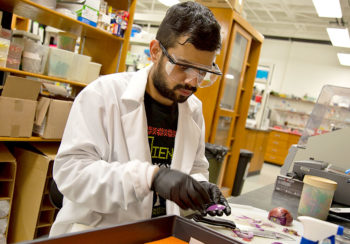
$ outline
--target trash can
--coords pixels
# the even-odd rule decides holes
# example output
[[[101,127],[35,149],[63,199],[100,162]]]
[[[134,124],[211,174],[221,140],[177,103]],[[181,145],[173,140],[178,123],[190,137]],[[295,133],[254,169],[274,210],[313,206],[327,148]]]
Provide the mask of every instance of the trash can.
[[[248,166],[252,157],[253,157],[253,153],[251,151],[243,149],[241,149],[240,152],[240,154],[235,177],[234,184],[231,195],[234,196],[239,196],[241,193],[248,171],[249,167]]]
[[[228,152],[228,148],[223,146],[214,144],[206,143],[205,146],[205,155],[209,162],[209,182],[216,184],[219,176],[221,167],[224,157],[227,153]]]

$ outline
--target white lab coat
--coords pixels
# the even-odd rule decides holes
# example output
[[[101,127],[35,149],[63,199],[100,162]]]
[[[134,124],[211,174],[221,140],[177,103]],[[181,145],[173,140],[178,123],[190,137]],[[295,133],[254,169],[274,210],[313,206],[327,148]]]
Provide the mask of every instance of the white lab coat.
[[[143,101],[150,66],[137,72],[112,74],[101,77],[89,85],[77,96],[71,110],[59,150],[54,163],[53,175],[59,189],[64,195],[63,207],[59,212],[50,232],[50,236],[58,235],[72,231],[73,223],[97,227],[113,225],[151,218],[153,198],[153,193],[150,189],[155,166],[152,165],[148,141],[146,112]],[[178,105],[179,111],[178,125],[175,140],[175,145],[171,168],[189,174],[197,180],[208,180],[208,162],[205,156],[205,131],[201,105],[199,99],[192,95],[186,102]],[[179,214],[179,208],[174,202],[166,201],[167,214]]]

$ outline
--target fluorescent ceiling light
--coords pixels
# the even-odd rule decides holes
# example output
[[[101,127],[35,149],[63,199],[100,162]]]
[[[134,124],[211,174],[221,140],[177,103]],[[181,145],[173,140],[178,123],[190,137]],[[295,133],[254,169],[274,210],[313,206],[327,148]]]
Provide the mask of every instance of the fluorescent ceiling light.
[[[224,76],[228,79],[234,79],[234,76],[231,74],[227,74]]]
[[[180,2],[178,1],[180,0],[157,0],[160,2],[165,5],[169,7],[174,5]]]
[[[327,28],[327,30],[328,34],[333,46],[343,47],[347,47],[350,48],[350,40],[349,33],[347,28]]]
[[[340,5],[339,0],[312,0],[317,12],[318,16],[321,17],[337,18],[341,18],[342,16],[341,6]]]
[[[340,64],[342,65],[349,66],[350,66],[350,54],[340,53],[337,54]]]

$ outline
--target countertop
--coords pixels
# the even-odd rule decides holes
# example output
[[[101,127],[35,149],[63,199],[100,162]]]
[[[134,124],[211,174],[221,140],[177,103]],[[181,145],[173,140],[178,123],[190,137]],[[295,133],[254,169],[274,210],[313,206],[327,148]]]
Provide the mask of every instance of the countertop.
[[[256,190],[249,192],[236,197],[231,197],[227,200],[231,203],[237,204],[248,205],[268,211],[276,207],[283,207],[287,209],[292,215],[295,219],[298,215],[299,197],[290,195],[285,193],[274,190],[274,183],[269,185],[265,186]],[[341,225],[347,228],[350,228],[350,222],[341,221],[333,218],[329,216],[327,221],[337,224]],[[350,207],[348,206],[344,206],[337,204],[333,204],[332,207]]]

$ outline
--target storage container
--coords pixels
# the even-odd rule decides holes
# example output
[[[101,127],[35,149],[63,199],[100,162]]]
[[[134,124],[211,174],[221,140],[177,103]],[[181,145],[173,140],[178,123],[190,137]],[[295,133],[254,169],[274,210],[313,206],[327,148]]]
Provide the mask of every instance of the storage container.
[[[89,62],[88,69],[86,73],[86,77],[84,83],[88,84],[97,79],[99,76],[102,65],[98,63],[93,62]]]
[[[66,32],[59,32],[58,35],[57,47],[61,49],[63,49],[69,51],[74,52],[77,38],[78,37],[70,33]]]
[[[6,67],[6,62],[7,58],[10,45],[10,41],[8,39],[0,38],[0,67]]]
[[[68,74],[67,79],[75,81],[83,82],[85,81],[87,72],[89,68],[89,62],[91,61],[91,57],[79,54],[74,53],[73,61],[69,71]]]
[[[42,55],[43,57],[42,51],[42,47],[41,43],[28,38],[24,38],[24,48],[22,58],[22,70],[33,73],[40,73],[42,65]]]
[[[56,48],[50,47],[48,59],[47,64],[47,73],[49,76],[53,76],[61,78],[67,79],[68,73],[73,61],[74,53],[64,50]]]
[[[21,61],[21,57],[23,49],[23,46],[20,45],[15,43],[11,43],[9,49],[6,66],[8,68],[19,69]]]
[[[337,187],[337,182],[325,178],[309,175],[305,175],[304,180],[303,179],[304,184],[302,192],[298,209],[298,216],[309,216],[317,218],[322,220],[326,220],[331,204],[333,199],[334,193]]]

